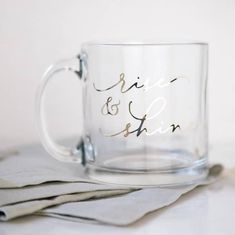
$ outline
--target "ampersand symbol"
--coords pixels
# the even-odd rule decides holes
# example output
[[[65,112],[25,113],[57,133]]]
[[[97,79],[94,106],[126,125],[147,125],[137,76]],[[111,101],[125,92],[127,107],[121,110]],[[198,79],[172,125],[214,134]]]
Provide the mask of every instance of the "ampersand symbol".
[[[108,97],[107,101],[106,102],[102,107],[101,109],[101,113],[104,115],[117,115],[119,111],[119,107],[118,107],[120,104],[120,100],[118,103],[114,104],[111,105],[110,102],[112,101],[112,97]]]

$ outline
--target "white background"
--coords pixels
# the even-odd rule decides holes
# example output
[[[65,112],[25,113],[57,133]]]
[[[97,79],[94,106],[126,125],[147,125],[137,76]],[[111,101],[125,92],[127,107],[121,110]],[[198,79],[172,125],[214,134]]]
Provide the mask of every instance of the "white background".
[[[210,143],[215,145],[222,142],[232,143],[235,139],[235,16],[235,0],[229,0],[98,0],[0,0],[0,147],[4,148],[11,146],[39,141],[35,126],[34,109],[35,93],[42,74],[49,65],[59,59],[73,56],[77,54],[83,41],[98,39],[130,40],[163,39],[180,39],[199,40],[209,42],[210,46],[209,75],[209,111]],[[48,102],[49,116],[54,135],[62,137],[78,133],[81,122],[79,84],[75,78],[66,74],[56,81],[52,83],[49,89],[50,93]]]

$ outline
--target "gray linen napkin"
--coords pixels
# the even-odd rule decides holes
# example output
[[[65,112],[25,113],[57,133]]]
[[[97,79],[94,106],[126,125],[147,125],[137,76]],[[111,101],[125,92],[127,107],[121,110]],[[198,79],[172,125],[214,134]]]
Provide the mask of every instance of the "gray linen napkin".
[[[108,223],[116,225],[125,225],[133,222],[140,218],[147,213],[172,203],[176,200],[183,194],[199,185],[195,185],[173,188],[160,188],[142,189],[140,190],[131,188],[101,184],[97,184],[88,179],[86,179],[78,165],[61,163],[49,158],[39,145],[20,149],[19,154],[14,156],[7,156],[0,159],[0,188],[5,188],[0,190],[0,220],[5,221],[21,216],[37,212],[44,215],[56,216],[56,217],[79,221]],[[223,168],[217,165],[211,168],[209,176],[202,184],[207,184],[213,181]],[[90,199],[100,199],[98,200],[84,201]],[[128,211],[124,216],[122,211]],[[136,203],[141,206],[136,207]],[[41,210],[48,207],[49,209]],[[50,206],[61,205],[54,207]]]
[[[95,191],[111,191],[116,190],[114,191],[120,190],[120,192],[129,192],[134,189],[130,189],[122,187],[102,184],[98,184],[79,182],[68,183],[58,182],[48,183],[33,186],[29,186],[21,188],[0,189],[0,207],[4,205],[8,205],[27,201],[34,200],[49,198],[67,194],[80,193]]]
[[[76,221],[76,219],[89,219],[89,221],[98,222],[120,226],[128,225],[135,222],[141,218],[148,213],[164,207],[171,204],[177,200],[180,196],[196,187],[195,185],[176,189],[156,188],[148,188],[140,190],[120,196],[116,197],[94,200],[77,202],[67,203],[54,207],[42,210],[39,214],[44,215],[52,216],[65,219]]]
[[[15,151],[7,151],[6,153],[0,154],[0,188],[12,188],[21,187],[29,185],[35,185],[47,182],[53,182],[57,181],[68,182],[93,182],[83,174],[82,166],[78,164],[70,163],[66,163],[60,162],[50,157],[40,145],[33,145],[29,146],[21,147]],[[11,152],[13,153],[13,155],[7,154]]]
[[[177,200],[183,195],[197,187],[210,184],[214,182],[220,174],[223,169],[221,165],[215,165],[210,168],[208,178],[198,184],[183,186],[172,188],[161,188],[157,187],[149,188],[145,188],[119,196],[95,200],[67,203],[40,211],[36,214],[51,216],[64,219],[81,222],[104,223],[119,226],[125,226],[133,223],[140,219],[150,212],[160,209],[171,204]]]
[[[0,219],[1,221],[5,221],[18,217],[26,215],[32,214],[35,212],[42,210],[43,208],[50,207],[55,205],[62,204],[68,202],[76,202],[86,200],[93,198],[101,198],[115,196],[121,194],[130,192],[131,191],[119,190],[97,190],[99,191],[92,190],[94,191],[77,193],[72,194],[62,195],[55,197],[29,201],[13,204],[8,205],[0,207]]]
[[[0,153],[0,220],[5,221],[21,216],[33,213],[46,207],[67,202],[85,200],[92,198],[105,197],[126,193],[134,190],[127,187],[115,186],[102,184],[98,184],[86,178],[80,165],[76,164],[68,164],[59,162],[53,159],[44,151],[42,147],[39,145],[20,147],[17,151],[5,151]]]

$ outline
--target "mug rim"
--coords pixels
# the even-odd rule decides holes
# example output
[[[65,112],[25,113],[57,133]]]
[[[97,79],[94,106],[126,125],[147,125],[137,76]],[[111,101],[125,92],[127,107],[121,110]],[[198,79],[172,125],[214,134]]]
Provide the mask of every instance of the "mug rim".
[[[202,41],[160,41],[146,41],[142,40],[138,41],[121,41],[105,40],[103,41],[96,40],[92,41],[89,41],[82,43],[82,46],[191,46],[195,45],[202,46],[206,46],[210,45],[206,42]]]

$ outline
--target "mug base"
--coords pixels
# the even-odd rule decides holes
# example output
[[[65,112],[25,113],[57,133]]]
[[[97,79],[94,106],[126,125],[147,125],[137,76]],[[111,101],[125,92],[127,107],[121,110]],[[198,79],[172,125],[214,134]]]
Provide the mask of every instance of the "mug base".
[[[100,167],[90,164],[86,165],[86,169],[85,171],[87,176],[91,179],[98,182],[98,183],[102,183],[118,185],[132,187],[153,187],[157,186],[166,187],[172,187],[177,186],[194,184],[199,182],[205,179],[208,175],[209,169],[206,161],[204,164],[197,164],[192,167],[188,167],[176,169],[161,171],[150,171],[142,172],[119,171],[111,170],[106,168]]]

